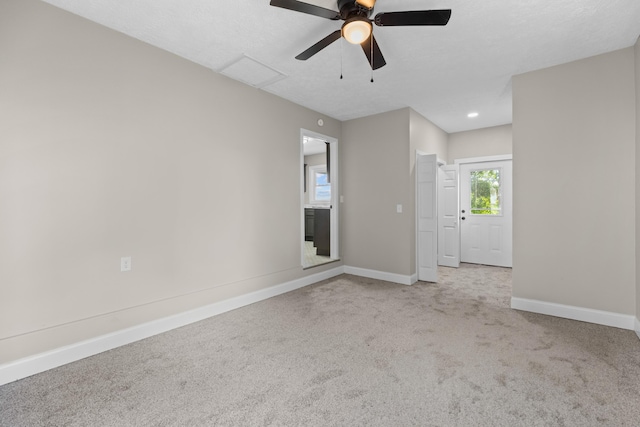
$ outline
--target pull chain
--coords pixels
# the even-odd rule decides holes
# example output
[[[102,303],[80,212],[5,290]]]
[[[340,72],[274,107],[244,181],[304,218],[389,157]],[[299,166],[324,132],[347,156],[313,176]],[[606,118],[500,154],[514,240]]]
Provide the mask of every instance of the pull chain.
[[[343,46],[344,44],[342,38],[340,43],[341,55],[341,71],[340,78],[342,81],[343,77]]]

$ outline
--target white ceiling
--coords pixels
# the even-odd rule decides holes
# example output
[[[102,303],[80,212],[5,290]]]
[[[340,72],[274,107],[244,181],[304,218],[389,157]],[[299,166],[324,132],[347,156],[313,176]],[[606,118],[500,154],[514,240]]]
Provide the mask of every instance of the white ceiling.
[[[324,153],[326,152],[326,142],[323,140],[306,136],[305,136],[303,140],[303,152],[304,156]]]
[[[279,77],[259,82],[262,89],[339,120],[347,120],[406,107],[412,108],[448,132],[454,132],[511,123],[511,76],[631,46],[640,34],[640,0],[378,0],[374,13],[409,10],[452,9],[452,17],[446,27],[374,27],[375,36],[387,62],[386,66],[373,73],[374,83],[370,82],[371,70],[361,48],[340,40],[306,61],[294,60],[295,56],[341,26],[340,22],[270,6],[268,0],[44,0],[49,3],[166,50],[219,72],[246,56],[268,66]],[[331,0],[305,0],[324,7],[336,3]],[[466,117],[472,110],[480,115],[473,120]]]

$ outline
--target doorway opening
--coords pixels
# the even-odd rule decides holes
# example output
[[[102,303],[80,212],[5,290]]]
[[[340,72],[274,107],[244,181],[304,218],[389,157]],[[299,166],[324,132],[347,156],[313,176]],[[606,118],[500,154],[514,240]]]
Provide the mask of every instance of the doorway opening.
[[[438,266],[458,267],[460,262],[507,267],[512,266],[512,161],[510,155],[455,160],[455,164],[445,165],[433,154],[427,154],[416,151],[416,263],[418,280],[436,282],[438,278]]]
[[[334,138],[301,128],[301,222],[302,226],[301,235],[301,263],[304,269],[309,268],[339,260],[338,215],[338,141]]]

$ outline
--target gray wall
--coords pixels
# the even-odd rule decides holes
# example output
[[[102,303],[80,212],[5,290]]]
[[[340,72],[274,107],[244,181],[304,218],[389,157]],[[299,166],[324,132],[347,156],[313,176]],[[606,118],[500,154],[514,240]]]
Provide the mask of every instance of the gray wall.
[[[421,115],[409,108],[399,110],[344,122],[342,127],[343,143],[343,181],[344,202],[342,211],[344,236],[344,257],[345,265],[407,276],[416,274],[415,221],[415,151],[419,150],[446,159],[447,155],[447,134]],[[403,213],[397,213],[396,208],[399,203],[403,206]]]
[[[436,154],[439,159],[446,162],[448,157],[449,147],[449,135],[429,120],[412,109],[410,109],[410,170],[413,172],[415,164],[415,152],[418,150],[427,154]]]
[[[341,123],[264,92],[227,79],[207,69],[35,0],[3,0],[0,4],[0,293],[0,364],[12,360],[291,280],[319,270],[303,271],[300,265],[300,127],[341,139]],[[127,274],[118,271],[121,256],[133,256],[133,270]],[[320,129],[316,124],[320,117],[326,124]]]
[[[410,119],[409,108],[344,122],[342,128],[343,139],[341,144],[342,158],[341,179],[344,202],[341,206],[342,212],[343,253],[345,265],[403,275],[411,275],[411,252],[410,245],[412,229],[411,214],[407,209],[412,199],[409,165],[409,128]],[[402,214],[396,213],[396,204],[402,204],[405,208]]]
[[[513,80],[514,233],[513,296],[625,314],[635,314],[635,161],[636,127],[633,47],[517,76]]]
[[[512,125],[505,125],[474,130],[449,134],[448,143],[448,158],[447,162],[451,164],[457,159],[481,157],[499,155],[507,155],[512,154],[513,150],[512,142],[513,138],[512,129]]]

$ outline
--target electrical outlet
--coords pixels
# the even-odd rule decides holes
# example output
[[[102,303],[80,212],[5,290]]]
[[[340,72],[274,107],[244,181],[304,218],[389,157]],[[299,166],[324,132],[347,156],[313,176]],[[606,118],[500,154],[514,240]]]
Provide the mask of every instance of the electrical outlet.
[[[397,204],[396,208],[397,212],[397,213],[401,213],[403,212],[403,208],[402,204]]]
[[[120,266],[121,268],[121,272],[131,271],[132,265],[132,261],[131,257],[122,257]]]

